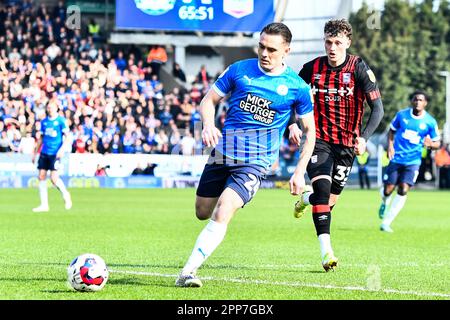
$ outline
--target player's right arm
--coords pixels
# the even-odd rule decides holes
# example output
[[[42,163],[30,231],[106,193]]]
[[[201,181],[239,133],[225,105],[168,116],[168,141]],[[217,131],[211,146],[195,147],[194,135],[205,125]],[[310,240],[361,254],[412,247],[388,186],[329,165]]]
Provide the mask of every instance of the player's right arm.
[[[291,117],[288,123],[289,135],[289,140],[297,145],[300,145],[301,139],[303,133],[301,129],[299,127],[295,119],[295,114],[296,113],[292,112]],[[308,84],[312,83],[311,82],[312,74],[313,70],[313,66],[314,60],[309,62],[304,65],[303,66],[299,73],[299,76]]]
[[[39,134],[37,138],[34,151],[32,157],[32,162],[35,163],[37,156],[38,155],[42,145],[42,134]]]
[[[219,129],[215,125],[215,106],[219,103],[222,98],[215,90],[211,88],[202,100],[200,104],[200,113],[203,125],[202,136],[203,143],[208,147],[214,147],[218,144],[219,140],[222,135]]]
[[[312,97],[310,93],[310,87],[302,81],[300,81],[299,95],[294,108],[297,115],[298,115],[301,128],[305,134],[306,138],[295,170],[290,180],[290,190],[292,195],[297,195],[302,193],[305,186],[305,181],[304,176],[306,172],[306,169],[313,152],[315,146],[316,138],[315,118],[314,117]]]
[[[366,96],[366,101],[370,108],[370,112],[368,120],[365,127],[362,131],[360,136],[355,138],[355,155],[362,155],[366,149],[366,143],[379,125],[384,115],[384,110],[376,78],[373,72],[365,62],[360,58],[355,71],[356,83],[357,86],[361,87]]]
[[[388,140],[387,155],[390,161],[391,160],[392,160],[394,156],[395,152],[394,145],[394,139],[396,131],[400,128],[400,116],[398,112],[395,117],[390,124],[390,129],[388,135]]]
[[[390,161],[391,160],[392,160],[394,156],[395,152],[394,145],[394,141],[395,131],[394,131],[391,129],[390,128],[388,135],[388,144],[387,155]]]
[[[218,144],[219,140],[222,136],[221,132],[215,125],[215,107],[220,101],[224,97],[231,92],[235,85],[235,75],[237,71],[239,62],[231,65],[221,74],[202,100],[200,104],[200,113],[203,125],[202,136],[203,143],[208,147],[214,147]]]
[[[304,177],[306,170],[307,165],[313,153],[314,147],[315,147],[316,137],[315,121],[313,111],[305,116],[300,118],[300,123],[303,131],[306,137],[299,160],[293,175],[290,180],[290,187],[292,195],[298,195],[302,193],[305,186],[305,182]]]

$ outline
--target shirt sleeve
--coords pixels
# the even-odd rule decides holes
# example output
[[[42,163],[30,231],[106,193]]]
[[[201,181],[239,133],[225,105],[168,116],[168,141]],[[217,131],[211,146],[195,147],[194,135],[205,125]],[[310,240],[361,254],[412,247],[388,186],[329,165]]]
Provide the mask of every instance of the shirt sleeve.
[[[428,133],[432,141],[439,141],[440,139],[437,123],[434,119],[433,120],[430,124],[429,129],[429,133]]]
[[[381,93],[380,93],[375,75],[368,65],[363,61],[365,60],[360,59],[356,67],[355,74],[356,81],[356,85],[360,87],[366,95],[367,98],[373,101],[377,100],[377,99],[381,98]]]
[[[61,131],[63,134],[68,132],[69,130],[67,123],[67,120],[65,118],[61,117],[60,116],[60,121]]]
[[[398,112],[392,121],[390,125],[390,129],[394,131],[397,131],[400,127],[400,117]]]
[[[312,104],[313,99],[312,96],[311,91],[308,85],[304,84],[300,86],[298,96],[295,105],[294,105],[297,117],[301,118],[306,116],[313,112],[313,102]]]
[[[218,78],[215,83],[214,82],[213,88],[216,92],[218,94],[222,97],[226,96],[229,92],[231,92],[234,87],[235,80],[234,82],[237,66],[236,62],[235,64],[230,65]]]
[[[313,69],[313,62],[309,62],[305,64],[304,64],[302,68],[299,73],[299,76],[308,84],[312,83],[311,82],[312,75]]]

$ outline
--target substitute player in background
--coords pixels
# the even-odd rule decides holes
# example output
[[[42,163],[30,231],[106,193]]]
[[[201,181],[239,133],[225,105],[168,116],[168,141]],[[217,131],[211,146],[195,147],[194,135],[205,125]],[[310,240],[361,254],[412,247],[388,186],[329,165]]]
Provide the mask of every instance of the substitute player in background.
[[[50,100],[47,106],[47,117],[41,123],[41,133],[37,141],[35,151],[31,160],[35,163],[36,155],[40,153],[38,162],[39,178],[39,190],[41,205],[33,209],[34,212],[44,212],[49,211],[47,185],[47,171],[50,171],[50,177],[53,184],[61,193],[65,203],[65,209],[69,210],[72,206],[71,196],[57,172],[59,161],[66,149],[65,142],[69,141],[66,136],[68,129],[65,119],[58,114],[58,103],[54,100]]]
[[[411,103],[412,107],[407,108],[398,112],[391,123],[388,138],[388,156],[391,161],[386,169],[386,172],[383,178],[384,186],[381,191],[382,201],[379,211],[379,216],[382,220],[380,230],[387,232],[394,232],[390,226],[393,221],[405,204],[407,197],[407,192],[415,183],[419,173],[419,170],[422,159],[421,155],[423,147],[431,148],[437,150],[440,146],[440,138],[438,134],[437,122],[425,109],[428,102],[428,97],[424,91],[416,91],[411,96]],[[392,194],[397,186],[397,193],[393,199],[389,209],[387,208],[391,202]]]
[[[176,282],[176,286],[187,287],[200,287],[203,283],[196,277],[196,271],[224,239],[228,225],[236,212],[253,198],[268,169],[278,158],[281,139],[293,109],[300,118],[301,125],[306,134],[306,140],[296,169],[290,181],[291,193],[296,196],[301,193],[305,183],[304,174],[315,143],[315,132],[313,111],[309,87],[284,61],[290,50],[291,32],[283,23],[270,23],[261,31],[258,52],[258,59],[250,59],[236,62],[227,68],[218,79],[202,101],[200,106],[203,125],[202,138],[207,147],[215,147],[205,167],[198,186],[196,201],[196,215],[201,220],[211,219],[198,236],[193,251]],[[228,112],[222,133],[217,129],[214,122],[215,105],[230,92]]]
[[[299,74],[311,87],[314,100],[314,110],[317,142],[307,170],[314,192],[304,192],[295,206],[294,215],[298,218],[302,216],[306,210],[307,205],[312,204],[313,220],[320,245],[323,268],[327,271],[336,269],[338,260],[334,254],[331,244],[330,236],[331,212],[347,181],[355,156],[363,154],[366,149],[366,142],[378,126],[384,114],[381,97],[374,74],[366,63],[358,56],[347,54],[347,50],[350,46],[352,41],[352,26],[345,20],[329,20],[324,26],[324,40],[326,55],[317,58],[305,64]],[[291,141],[300,144],[301,132],[295,123],[289,126]],[[362,120],[366,100],[371,110],[366,126],[362,129]]]

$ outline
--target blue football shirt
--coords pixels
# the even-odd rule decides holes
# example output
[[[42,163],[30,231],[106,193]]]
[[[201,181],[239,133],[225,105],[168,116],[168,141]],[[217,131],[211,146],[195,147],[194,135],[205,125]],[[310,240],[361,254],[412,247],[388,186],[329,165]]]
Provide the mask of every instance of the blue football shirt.
[[[412,108],[408,108],[398,112],[391,123],[390,128],[396,132],[394,139],[394,145],[395,153],[392,162],[405,165],[420,165],[423,146],[425,137],[429,135],[432,141],[438,141],[440,138],[438,133],[437,122],[430,114],[425,111],[421,116],[415,116],[412,111]]]
[[[41,131],[43,135],[43,140],[41,153],[49,155],[56,155],[63,143],[63,135],[68,132],[68,128],[65,120],[62,116],[58,116],[52,119],[47,117],[42,121],[41,126]]]
[[[215,149],[228,158],[244,163],[254,164],[268,169],[278,158],[281,139],[293,110],[295,110],[297,117],[304,117],[313,112],[312,99],[309,86],[290,67],[285,66],[283,70],[277,74],[267,73],[260,68],[258,59],[250,59],[237,62],[231,65],[222,73],[213,86],[213,88],[220,96],[224,97],[229,93],[228,102],[229,106],[222,133],[223,137]]]

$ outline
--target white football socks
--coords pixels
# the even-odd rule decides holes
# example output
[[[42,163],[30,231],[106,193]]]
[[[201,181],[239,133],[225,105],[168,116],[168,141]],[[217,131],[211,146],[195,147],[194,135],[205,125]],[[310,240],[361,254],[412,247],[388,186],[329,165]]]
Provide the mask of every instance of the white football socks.
[[[58,178],[55,184],[56,188],[60,191],[62,195],[64,200],[69,196],[69,193],[66,188],[61,178]]]
[[[392,204],[384,219],[382,220],[382,224],[385,225],[390,225],[399,213],[403,207],[406,201],[407,197],[407,195],[402,196],[398,194],[397,193],[392,201]]]
[[[223,240],[225,236],[227,228],[227,224],[220,223],[210,220],[209,222],[201,232],[198,237],[193,250],[185,266],[182,271],[182,274],[194,273],[213,252]]]
[[[380,193],[383,204],[385,204],[387,208],[389,206],[392,199],[392,194],[388,196],[385,196],[384,192],[384,188],[381,188],[380,191]]]
[[[309,200],[311,195],[314,193],[312,192],[307,192],[303,194],[302,193],[303,201],[304,203],[308,205],[310,205],[311,204]]]
[[[45,180],[41,181],[39,181],[39,186],[38,184],[39,190],[40,200],[41,202],[41,206],[46,207],[48,207],[48,198],[47,181]]]
[[[324,258],[325,254],[329,253],[333,253],[333,251],[331,245],[331,241],[330,234],[325,233],[318,235],[318,239],[320,244],[321,255],[322,259]]]

